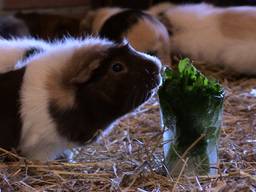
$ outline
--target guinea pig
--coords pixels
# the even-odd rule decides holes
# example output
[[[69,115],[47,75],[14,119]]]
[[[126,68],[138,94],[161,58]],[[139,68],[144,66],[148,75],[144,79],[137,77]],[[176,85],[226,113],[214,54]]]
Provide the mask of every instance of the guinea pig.
[[[201,61],[208,64],[216,65],[220,65],[242,74],[255,75],[256,73],[256,8],[247,6],[241,7],[218,8],[208,4],[202,3],[201,4],[189,5],[179,5],[175,6],[171,4],[163,6],[153,7],[149,12],[158,17],[167,27],[170,35],[170,48],[172,53],[188,56],[195,60]]]
[[[34,42],[37,40],[0,40],[0,51],[7,49],[5,57],[21,57],[14,69],[0,73],[0,89],[5,91],[0,91],[0,127],[1,131],[0,138],[0,147],[4,148],[8,150],[14,148],[27,158],[45,161],[55,159],[68,148],[79,146],[96,138],[98,133],[105,130],[115,121],[124,115],[132,111],[151,97],[161,82],[161,62],[157,58],[137,51],[128,44],[124,43],[116,44],[111,41],[97,38],[87,38],[82,40],[76,39],[66,39],[60,42],[46,43],[42,44],[43,51],[34,54],[23,60],[21,56],[25,54],[24,44],[30,44],[39,45],[43,42]],[[13,50],[9,49],[13,43]],[[22,44],[20,49],[18,44]]]
[[[64,15],[60,15],[47,13],[37,13],[31,12],[33,13],[19,13],[15,14],[15,17],[25,22],[28,27],[30,32],[33,37],[45,39],[45,40],[60,39],[68,35],[73,37],[77,37],[81,34],[79,34],[80,19],[79,17],[73,17]]]
[[[2,38],[9,39],[15,37],[23,37],[28,36],[30,35],[29,30],[27,26],[22,20],[18,19],[11,15],[4,15],[0,16],[0,35]]]
[[[45,41],[31,38],[21,38],[16,40],[14,39],[7,40],[5,39],[0,39],[0,50],[1,54],[0,59],[0,74],[14,70],[23,66],[26,62],[23,62],[31,56],[36,55],[36,54],[51,48],[51,45]]]
[[[118,42],[122,41],[123,38],[126,38],[133,47],[138,50],[155,56],[159,57],[162,63],[167,65],[171,65],[170,57],[169,44],[169,38],[168,33],[164,25],[160,22],[154,17],[150,15],[145,12],[138,10],[131,9],[111,8],[101,8],[97,10],[89,12],[85,18],[81,23],[81,31],[89,31],[93,34]]]

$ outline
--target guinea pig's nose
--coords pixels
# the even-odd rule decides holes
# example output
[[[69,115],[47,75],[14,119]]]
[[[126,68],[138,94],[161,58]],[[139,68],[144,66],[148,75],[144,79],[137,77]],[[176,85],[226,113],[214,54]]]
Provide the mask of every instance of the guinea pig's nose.
[[[156,62],[155,63],[158,69],[158,71],[160,74],[163,66],[161,62],[159,61],[161,60],[156,60]]]
[[[156,59],[152,67],[154,69],[151,71],[154,71],[154,74],[161,74],[161,73],[163,69],[162,70],[163,66],[161,62],[159,62],[161,61],[157,59],[157,61]]]

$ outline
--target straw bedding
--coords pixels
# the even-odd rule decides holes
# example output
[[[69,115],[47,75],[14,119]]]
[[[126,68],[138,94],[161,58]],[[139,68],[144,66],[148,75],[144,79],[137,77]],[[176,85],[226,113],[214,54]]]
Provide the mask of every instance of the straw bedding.
[[[85,147],[74,150],[75,155],[74,162],[58,161],[44,163],[26,160],[12,153],[1,149],[0,158],[0,191],[95,191],[136,191],[140,192],[153,191],[153,192],[164,191],[256,191],[256,77],[245,77],[232,75],[226,71],[219,69],[206,67],[203,65],[198,65],[201,71],[210,76],[217,78],[225,86],[226,94],[224,116],[219,148],[220,155],[219,170],[219,175],[210,177],[206,175],[189,177],[181,173],[178,178],[174,178],[170,177],[163,164],[162,142],[162,133],[160,127],[159,107],[156,96],[154,97],[138,110],[115,123],[113,131],[107,136],[102,137],[99,141],[85,146]],[[2,161],[8,159],[8,163]]]

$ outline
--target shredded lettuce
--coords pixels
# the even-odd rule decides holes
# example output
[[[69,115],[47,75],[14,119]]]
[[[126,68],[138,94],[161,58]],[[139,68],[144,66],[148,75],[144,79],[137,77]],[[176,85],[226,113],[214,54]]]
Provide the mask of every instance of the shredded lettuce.
[[[178,71],[174,71],[168,68],[165,71],[163,80],[169,80],[173,85],[181,88],[185,92],[189,92],[193,93],[200,92],[206,95],[212,96],[213,95],[222,95],[223,91],[223,89],[217,81],[208,79],[199,71],[194,67],[191,61],[187,58],[185,58],[180,61],[178,65]]]

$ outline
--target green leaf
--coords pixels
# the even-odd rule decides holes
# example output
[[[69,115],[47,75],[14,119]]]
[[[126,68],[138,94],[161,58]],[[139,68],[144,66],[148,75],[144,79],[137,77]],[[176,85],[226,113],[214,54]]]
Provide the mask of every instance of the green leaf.
[[[182,60],[179,62],[178,68],[179,72],[179,73],[183,74],[185,69],[186,69],[188,62],[189,64],[189,59],[187,58]]]
[[[166,69],[164,73],[166,79],[171,78],[172,78],[173,72],[171,69],[167,68]]]
[[[179,64],[178,65],[178,71],[171,71],[173,70],[167,68],[165,71],[164,77],[164,81],[172,81],[173,85],[178,87],[183,88],[184,91],[189,92],[201,92],[206,95],[210,96],[211,95],[220,95],[223,93],[223,89],[219,84],[217,81],[208,79],[199,71],[194,67],[191,61],[187,58],[180,60]]]

